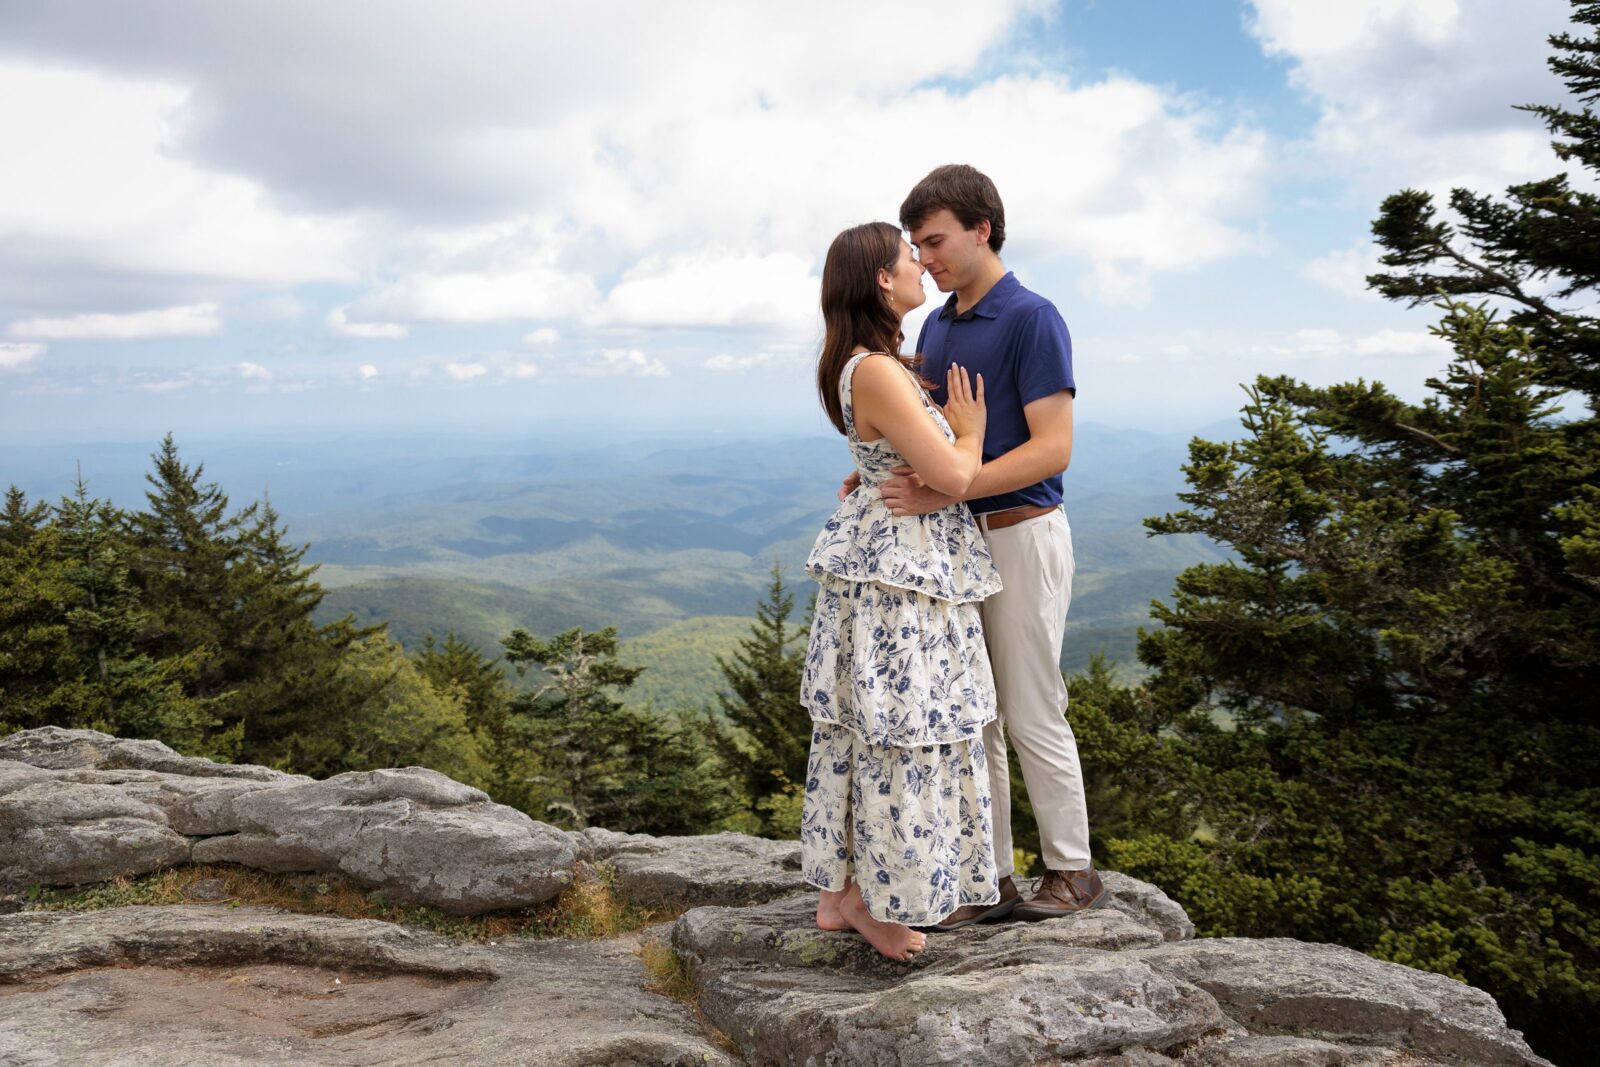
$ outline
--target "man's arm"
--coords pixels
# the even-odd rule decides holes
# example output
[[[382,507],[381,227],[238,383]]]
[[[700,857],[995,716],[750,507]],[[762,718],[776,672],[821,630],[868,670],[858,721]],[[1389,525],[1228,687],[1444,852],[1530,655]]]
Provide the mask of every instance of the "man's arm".
[[[1011,451],[985,464],[962,497],[953,497],[939,493],[922,484],[915,474],[909,473],[885,481],[880,489],[892,513],[898,516],[925,514],[955,502],[998,495],[1020,489],[1066,470],[1070,463],[1073,440],[1072,406],[1073,394],[1066,389],[1033,401],[1023,408],[1029,431],[1029,439]]]

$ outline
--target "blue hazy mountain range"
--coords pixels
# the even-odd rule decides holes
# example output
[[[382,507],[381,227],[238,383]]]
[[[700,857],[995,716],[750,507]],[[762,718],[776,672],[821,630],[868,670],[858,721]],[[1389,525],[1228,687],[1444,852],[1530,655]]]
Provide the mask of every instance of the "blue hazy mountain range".
[[[514,625],[546,634],[571,625],[615,625],[649,657],[702,657],[706,663],[654,662],[656,676],[714,680],[714,654],[732,647],[777,561],[804,601],[810,587],[800,568],[850,462],[838,436],[621,438],[579,449],[568,440],[421,433],[414,437],[351,437],[329,440],[177,441],[183,458],[220,483],[236,507],[268,495],[294,541],[312,545],[306,561],[321,564],[316,577],[329,591],[320,614],[389,622],[396,637],[413,647],[425,633],[452,630],[490,652]],[[1147,622],[1149,601],[1169,595],[1175,575],[1191,563],[1223,558],[1217,547],[1197,537],[1147,537],[1140,521],[1176,507],[1188,433],[1080,425],[1066,488],[1077,566],[1064,666],[1080,667],[1095,650],[1129,663],[1138,626]],[[92,493],[127,508],[141,506],[151,443],[5,446],[3,477],[35,497],[54,499],[68,491],[79,463]],[[1197,434],[1217,440],[1236,436],[1232,422],[1203,427]],[[648,694],[664,701],[686,695],[669,687]]]

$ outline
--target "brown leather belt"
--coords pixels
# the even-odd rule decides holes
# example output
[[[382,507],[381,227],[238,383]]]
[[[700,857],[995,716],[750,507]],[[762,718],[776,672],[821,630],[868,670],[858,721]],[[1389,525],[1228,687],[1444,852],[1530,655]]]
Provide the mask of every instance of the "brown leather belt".
[[[1060,506],[1032,505],[1025,505],[1019,507],[981,514],[978,518],[981,526],[987,530],[1003,529],[1034,518],[1059,510]]]

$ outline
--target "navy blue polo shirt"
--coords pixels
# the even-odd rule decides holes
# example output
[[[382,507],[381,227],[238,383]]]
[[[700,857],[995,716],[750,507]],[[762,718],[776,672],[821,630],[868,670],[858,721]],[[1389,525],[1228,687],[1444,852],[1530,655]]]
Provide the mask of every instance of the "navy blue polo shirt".
[[[1023,287],[1009,271],[972,308],[957,316],[957,295],[952,293],[943,308],[925,320],[918,337],[917,350],[922,356],[921,375],[938,387],[930,394],[941,406],[946,400],[945,377],[951,362],[958,362],[972,375],[983,374],[988,417],[982,455],[985,463],[1008,452],[1030,439],[1024,408],[1027,404],[1065,389],[1075,395],[1070,336],[1061,315],[1050,301]],[[976,515],[1030,504],[1056,506],[1062,503],[1062,478],[1060,473],[1013,492],[967,502]]]

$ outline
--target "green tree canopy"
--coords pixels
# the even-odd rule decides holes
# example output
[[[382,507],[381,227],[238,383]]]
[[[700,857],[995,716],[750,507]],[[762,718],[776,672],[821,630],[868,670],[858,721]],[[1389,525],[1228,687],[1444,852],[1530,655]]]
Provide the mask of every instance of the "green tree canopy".
[[[1511,187],[1500,199],[1458,189],[1450,199],[1455,222],[1436,219],[1428,195],[1409,190],[1388,199],[1374,228],[1391,269],[1370,282],[1390,298],[1435,303],[1452,360],[1415,405],[1365,381],[1317,389],[1283,377],[1259,379],[1249,391],[1241,441],[1192,443],[1182,510],[1147,523],[1155,533],[1202,533],[1232,549],[1233,561],[1188,569],[1155,617],[1164,627],[1141,635],[1140,658],[1155,671],[1143,691],[1079,681],[1073,709],[1092,784],[1112,832],[1098,842],[1114,866],[1163,885],[1187,906],[1204,933],[1331,940],[1486,987],[1538,1049],[1561,1062],[1581,1062],[1593,1047],[1600,996],[1600,730],[1593,710],[1600,658],[1600,376],[1596,372],[1597,199],[1561,177]],[[1533,108],[1558,136],[1557,151],[1593,172],[1600,161],[1600,132],[1590,108],[1600,87],[1600,35],[1552,37],[1559,71],[1583,109]],[[1600,28],[1600,3],[1574,4],[1578,25]]]
[[[716,657],[729,691],[717,694],[722,717],[709,713],[702,717],[707,734],[724,763],[738,779],[764,834],[782,837],[794,836],[798,831],[794,803],[783,803],[778,798],[793,797],[805,783],[812,729],[809,715],[799,700],[805,653],[804,633],[788,623],[795,601],[783,581],[779,567],[774,564],[766,594],[757,605],[757,618],[730,658]]]
[[[630,685],[642,670],[617,661],[617,629],[609,627],[592,633],[575,627],[544,641],[519,628],[503,640],[507,658],[521,673],[537,666],[549,680],[513,700],[518,735],[545,767],[545,815],[576,829],[595,825],[626,832],[682,833],[700,831],[728,814],[728,786],[695,728],[683,720],[672,722],[652,713],[627,708],[615,694]]]

